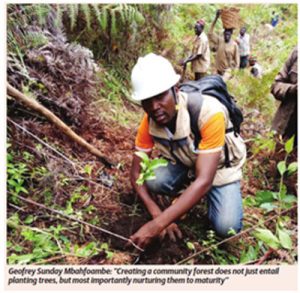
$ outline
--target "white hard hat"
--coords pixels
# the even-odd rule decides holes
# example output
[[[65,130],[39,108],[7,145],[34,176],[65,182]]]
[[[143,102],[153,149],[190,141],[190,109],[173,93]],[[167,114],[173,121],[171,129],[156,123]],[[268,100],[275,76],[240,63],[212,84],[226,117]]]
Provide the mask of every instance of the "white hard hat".
[[[132,98],[137,101],[141,101],[146,99],[157,95],[169,89],[177,83],[180,79],[180,75],[176,74],[175,70],[169,61],[165,58],[161,56],[157,55],[153,53],[150,53],[145,56],[139,58],[137,62],[132,71],[131,78],[133,89],[133,93]]]

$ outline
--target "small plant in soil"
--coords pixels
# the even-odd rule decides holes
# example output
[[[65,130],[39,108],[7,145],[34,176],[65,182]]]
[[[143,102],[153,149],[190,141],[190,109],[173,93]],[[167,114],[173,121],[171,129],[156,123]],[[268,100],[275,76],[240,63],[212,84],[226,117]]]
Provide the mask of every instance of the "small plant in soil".
[[[155,175],[154,170],[160,167],[162,167],[167,166],[168,162],[164,159],[160,158],[156,158],[151,160],[147,154],[143,152],[135,152],[136,155],[142,159],[141,164],[140,162],[141,169],[139,177],[136,181],[138,185],[142,185],[145,181],[149,180],[153,180],[155,179]]]
[[[285,156],[284,160],[279,162],[277,165],[277,168],[280,175],[279,190],[275,192],[267,190],[257,192],[255,200],[256,205],[264,209],[269,212],[274,210],[279,216],[276,223],[275,228],[275,234],[269,229],[265,227],[255,229],[254,235],[257,239],[262,241],[266,246],[273,249],[277,249],[282,248],[288,250],[292,250],[292,243],[291,236],[292,232],[288,230],[287,225],[288,227],[289,217],[284,217],[280,216],[282,210],[290,208],[296,201],[297,203],[297,198],[293,195],[287,194],[287,188],[284,183],[284,179],[293,174],[297,171],[297,162],[287,163],[287,159],[293,150],[294,141],[294,137],[293,137],[287,141],[284,146]]]

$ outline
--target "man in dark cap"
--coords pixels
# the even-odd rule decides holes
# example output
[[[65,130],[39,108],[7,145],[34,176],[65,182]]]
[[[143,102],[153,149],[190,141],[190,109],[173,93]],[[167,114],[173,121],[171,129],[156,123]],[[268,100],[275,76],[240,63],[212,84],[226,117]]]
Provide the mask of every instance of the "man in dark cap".
[[[193,42],[193,46],[192,53],[189,57],[182,62],[182,66],[186,67],[187,63],[191,62],[192,66],[192,70],[195,76],[195,80],[197,80],[205,76],[210,65],[210,51],[208,41],[208,39],[204,31],[205,22],[202,18],[195,23],[194,29],[196,36]]]
[[[232,74],[232,69],[239,68],[240,60],[239,49],[237,43],[231,39],[233,31],[233,28],[225,28],[222,36],[218,36],[218,35],[214,33],[214,28],[217,21],[221,13],[221,10],[217,10],[217,12],[208,34],[209,41],[211,42],[211,46],[216,49],[216,53],[215,62],[216,72],[223,77],[224,81],[226,81],[231,78]]]

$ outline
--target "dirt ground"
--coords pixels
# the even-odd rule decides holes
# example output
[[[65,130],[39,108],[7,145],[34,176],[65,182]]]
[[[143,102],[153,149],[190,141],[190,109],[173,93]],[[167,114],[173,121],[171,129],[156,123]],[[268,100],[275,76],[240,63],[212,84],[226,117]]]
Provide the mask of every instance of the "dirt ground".
[[[34,155],[34,162],[28,163],[32,167],[39,165],[44,166],[50,171],[46,178],[30,182],[30,186],[34,191],[31,198],[41,203],[45,203],[45,198],[41,194],[45,188],[50,187],[55,196],[50,203],[65,207],[72,193],[77,188],[82,185],[88,188],[88,198],[80,199],[73,204],[74,208],[80,209],[88,204],[93,206],[97,209],[91,215],[86,214],[84,220],[88,221],[97,216],[100,220],[100,227],[127,238],[151,218],[135,194],[130,183],[129,176],[132,156],[134,152],[134,143],[136,128],[128,128],[120,126],[117,122],[100,118],[89,117],[81,128],[79,134],[102,152],[104,156],[116,165],[111,168],[107,168],[84,149],[80,147],[47,122],[40,118],[21,119],[17,116],[11,115],[12,119],[19,124],[50,144],[61,150],[61,153],[72,161],[76,162],[75,167],[45,146],[40,151],[35,147],[38,142],[32,137],[9,123],[8,136],[12,144],[12,148],[17,152],[27,151]],[[81,240],[82,244],[94,239],[109,243],[110,250],[114,251],[113,257],[108,260],[104,251],[88,259],[79,259],[75,257],[66,257],[49,263],[91,264],[174,264],[186,258],[195,252],[206,248],[204,240],[207,240],[207,232],[209,224],[206,214],[205,200],[203,200],[182,219],[177,222],[183,234],[183,239],[173,242],[166,238],[162,241],[156,240],[142,254],[131,247],[126,247],[126,241],[85,226],[87,232]],[[253,158],[247,162],[245,179],[242,183],[243,197],[255,196],[256,191],[267,188],[273,190],[278,183],[279,176],[276,166],[277,162],[283,159],[284,153],[276,152],[272,155],[261,152],[254,156],[251,152],[251,142],[248,142],[248,156]],[[34,224],[40,227],[47,227],[57,220],[50,218],[45,219],[41,216],[44,212],[36,207],[26,204],[21,212],[23,219],[30,213],[39,216]],[[221,253],[228,251],[239,259],[240,250],[246,245],[251,245],[252,238],[244,234],[241,241],[233,241],[224,246],[220,246]],[[260,209],[245,207],[245,213],[244,226],[248,227],[254,224],[253,219],[264,217]],[[217,262],[214,254],[209,251],[193,259],[188,263],[199,264],[213,264]],[[243,135],[246,140],[254,136],[253,127],[248,128],[246,120]],[[287,184],[289,192],[295,192],[296,186],[296,176],[288,179]],[[65,186],[60,185],[60,174],[73,179],[72,183]],[[87,163],[92,166],[92,171],[89,177],[81,172],[83,166]],[[66,236],[77,242],[76,234],[66,232]],[[259,175],[253,173],[257,168],[257,162],[262,166]],[[8,216],[14,212],[14,208],[8,204]],[[295,212],[293,216],[294,222],[290,224],[298,226]],[[278,255],[273,255],[270,261],[274,261]],[[192,243],[192,247],[188,247],[187,243]],[[292,160],[296,158],[294,153]],[[252,215],[251,219],[246,217]]]

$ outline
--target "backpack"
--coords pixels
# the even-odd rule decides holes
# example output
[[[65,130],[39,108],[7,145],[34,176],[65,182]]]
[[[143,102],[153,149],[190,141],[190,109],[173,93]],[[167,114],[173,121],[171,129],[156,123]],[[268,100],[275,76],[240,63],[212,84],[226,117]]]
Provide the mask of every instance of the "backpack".
[[[229,115],[230,120],[233,125],[233,127],[226,129],[226,133],[233,131],[236,137],[240,132],[240,127],[243,120],[243,115],[240,109],[236,105],[233,97],[228,93],[226,85],[221,76],[217,75],[211,75],[200,79],[196,81],[190,81],[180,84],[179,87],[180,91],[184,92],[188,94],[188,100],[187,107],[190,115],[191,125],[191,129],[193,133],[195,138],[194,143],[196,149],[201,139],[200,133],[198,125],[198,119],[201,109],[203,101],[202,94],[208,95],[212,96],[216,98],[227,108]],[[228,151],[227,145],[225,143],[225,165],[230,166]]]

